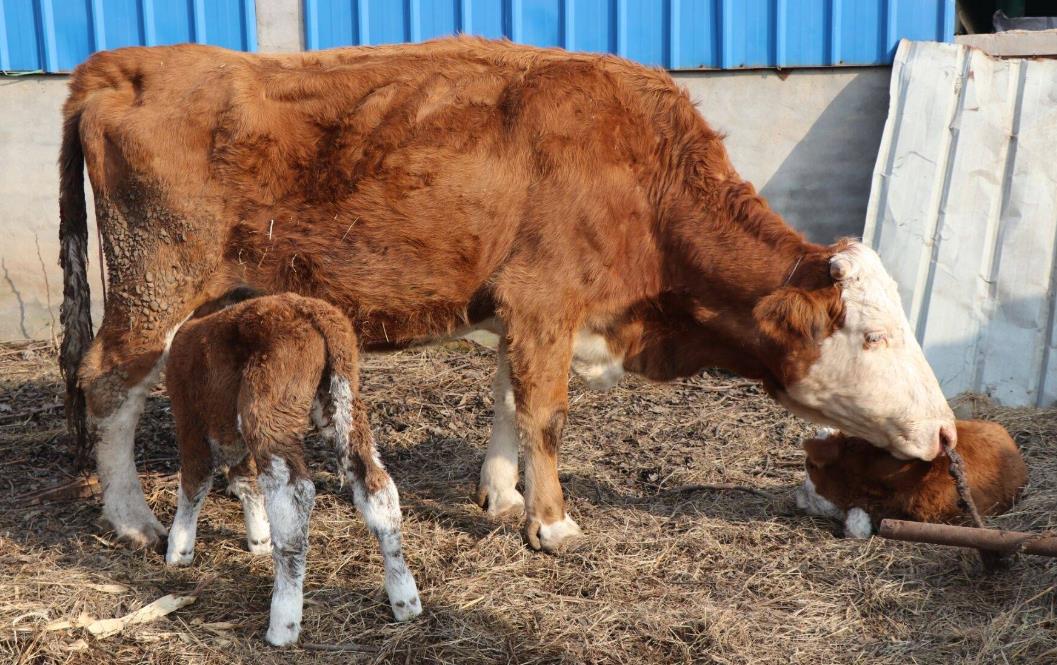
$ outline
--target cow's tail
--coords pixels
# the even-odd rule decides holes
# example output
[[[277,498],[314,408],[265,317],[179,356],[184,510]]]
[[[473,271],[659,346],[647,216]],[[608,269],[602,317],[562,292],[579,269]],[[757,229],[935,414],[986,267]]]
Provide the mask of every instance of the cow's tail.
[[[77,373],[83,356],[92,340],[92,328],[88,274],[88,232],[83,170],[84,158],[80,134],[80,113],[67,115],[64,124],[59,164],[60,170],[60,224],[59,229],[60,251],[60,265],[63,271],[63,299],[60,316],[63,334],[60,352],[60,368],[66,383],[65,410],[68,430],[78,466],[85,466],[90,448],[87,427],[85,394],[78,384]]]

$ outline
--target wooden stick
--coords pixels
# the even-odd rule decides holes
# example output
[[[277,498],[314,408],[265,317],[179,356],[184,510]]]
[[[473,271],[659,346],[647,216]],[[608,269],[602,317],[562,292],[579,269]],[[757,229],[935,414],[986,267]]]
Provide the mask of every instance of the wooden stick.
[[[879,535],[888,539],[977,549],[992,552],[1006,553],[1021,552],[1045,556],[1057,557],[1057,535],[1008,531],[888,519],[883,519],[880,526]]]

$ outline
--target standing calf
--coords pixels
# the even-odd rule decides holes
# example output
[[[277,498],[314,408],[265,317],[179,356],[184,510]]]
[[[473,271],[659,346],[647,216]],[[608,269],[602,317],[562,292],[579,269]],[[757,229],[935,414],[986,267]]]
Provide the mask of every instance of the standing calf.
[[[170,533],[166,562],[172,565],[190,564],[193,553],[197,518],[210,487],[215,464],[228,467],[232,489],[243,504],[250,550],[258,554],[271,550],[276,570],[267,640],[274,645],[290,644],[299,637],[303,603],[302,590],[308,541],[308,524],[316,493],[304,460],[302,441],[313,420],[333,445],[343,477],[351,483],[356,506],[380,544],[385,568],[385,587],[397,620],[410,619],[422,612],[416,586],[401,551],[401,516],[397,490],[378,457],[364,406],[358,392],[357,339],[347,318],[335,308],[319,300],[289,294],[252,299],[186,323],[174,338],[166,371],[181,459],[178,507]]]
[[[908,519],[925,522],[950,522],[963,515],[955,484],[948,472],[950,461],[945,455],[928,462],[917,460],[901,460],[862,439],[850,437],[832,430],[820,430],[816,437],[805,442],[807,476],[796,497],[798,506],[812,514],[844,520],[846,536],[868,537],[882,518]],[[982,421],[963,420],[956,423],[958,446],[974,502],[982,515],[1003,513],[1012,506],[1026,482],[1026,469],[1017,445],[1001,425]]]

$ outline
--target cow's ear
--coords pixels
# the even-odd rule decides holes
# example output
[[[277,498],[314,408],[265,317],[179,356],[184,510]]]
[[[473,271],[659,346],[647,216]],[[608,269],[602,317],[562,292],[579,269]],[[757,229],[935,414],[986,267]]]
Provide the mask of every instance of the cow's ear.
[[[819,342],[831,333],[834,322],[834,312],[826,298],[799,288],[783,287],[761,299],[754,308],[754,316],[762,332],[779,342],[807,339]]]
[[[819,468],[824,467],[834,462],[839,458],[842,442],[838,437],[830,437],[828,438],[815,438],[805,441],[803,445],[805,452],[810,463],[814,466]]]

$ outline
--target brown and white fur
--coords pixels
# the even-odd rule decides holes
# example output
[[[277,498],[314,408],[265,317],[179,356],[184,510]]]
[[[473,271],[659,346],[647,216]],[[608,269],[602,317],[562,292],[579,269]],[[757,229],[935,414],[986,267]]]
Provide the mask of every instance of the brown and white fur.
[[[364,405],[358,393],[358,354],[356,337],[348,319],[335,308],[319,300],[287,294],[252,299],[186,323],[174,337],[166,370],[181,459],[180,485],[177,512],[170,531],[166,561],[171,565],[189,565],[193,555],[197,518],[210,487],[214,466],[228,466],[230,487],[243,503],[250,551],[260,553],[272,552],[275,575],[267,640],[274,645],[290,644],[298,639],[303,605],[302,588],[308,544],[309,518],[316,492],[304,459],[302,441],[313,420],[334,446],[343,480],[351,483],[355,504],[380,545],[385,569],[385,586],[396,619],[407,620],[422,612],[416,584],[404,561],[401,544],[401,515],[397,490],[378,457]]]
[[[423,43],[274,55],[244,54],[197,44],[97,52],[71,75],[61,155],[60,232],[64,283],[62,364],[67,380],[68,423],[76,446],[87,455],[94,427],[104,515],[120,538],[137,545],[153,544],[164,532],[144,500],[132,454],[135,426],[175,330],[196,308],[237,286],[320,297],[350,316],[364,350],[382,350],[436,342],[476,326],[500,330],[495,425],[477,497],[496,516],[524,508],[524,535],[534,549],[556,550],[580,532],[565,506],[558,470],[571,367],[599,386],[612,385],[624,370],[654,380],[671,380],[717,366],[758,381],[788,409],[821,425],[838,427],[909,458],[933,459],[944,441],[954,445],[954,417],[900,307],[898,290],[875,252],[859,243],[812,244],[784,222],[734,169],[721,139],[667,73],[615,58],[463,37]],[[91,182],[109,282],[104,318],[93,340],[87,279],[88,230],[84,178],[85,166]],[[524,496],[517,489],[519,447],[524,459]]]
[[[890,518],[939,523],[957,521],[964,516],[953,479],[949,475],[950,458],[943,456],[928,462],[917,460],[901,460],[860,438],[849,437],[833,430],[820,430],[815,437],[804,442],[807,475],[796,496],[798,506],[809,513],[843,520],[846,536],[868,538],[882,519]],[[956,423],[960,452],[974,502],[982,515],[998,514],[1010,509],[1027,481],[1026,468],[1016,443],[1000,425],[983,421],[963,420]]]

